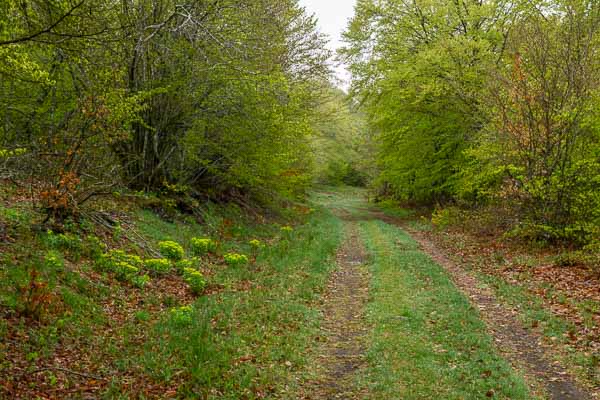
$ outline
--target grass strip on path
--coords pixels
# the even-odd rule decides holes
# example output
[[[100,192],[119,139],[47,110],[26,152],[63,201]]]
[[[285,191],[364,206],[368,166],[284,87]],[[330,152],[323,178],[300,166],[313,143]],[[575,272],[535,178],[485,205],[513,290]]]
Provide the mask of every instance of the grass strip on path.
[[[453,284],[444,270],[418,249],[416,242],[400,229],[380,221],[361,222],[361,234],[372,257],[371,270],[371,300],[367,312],[369,322],[374,328],[367,356],[370,365],[362,379],[367,380],[374,399],[532,399],[526,384],[496,352],[477,311],[471,306],[466,298]]]

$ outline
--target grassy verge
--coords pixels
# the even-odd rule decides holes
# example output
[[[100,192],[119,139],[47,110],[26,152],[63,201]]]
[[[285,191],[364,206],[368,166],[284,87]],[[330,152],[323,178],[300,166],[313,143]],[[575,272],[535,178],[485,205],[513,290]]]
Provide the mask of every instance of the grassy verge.
[[[363,378],[371,387],[374,399],[398,398],[409,399],[441,398],[446,399],[477,399],[486,398],[511,399],[531,399],[526,385],[520,377],[516,376],[509,365],[495,353],[491,339],[486,332],[485,326],[467,300],[454,286],[443,269],[418,250],[415,242],[405,233],[397,228],[378,221],[361,222],[361,233],[372,256],[371,272],[373,277],[368,315],[374,329],[368,354],[370,365]]]
[[[327,212],[318,210],[308,215],[296,214],[294,228],[280,229],[291,220],[266,221],[249,217],[236,208],[209,208],[203,216],[202,226],[192,218],[179,215],[171,222],[164,221],[155,214],[129,205],[116,215],[122,223],[111,232],[102,231],[85,219],[69,224],[62,235],[35,228],[43,218],[29,207],[15,206],[8,198],[0,201],[0,370],[0,397],[43,398],[197,398],[246,399],[270,397],[294,398],[295,383],[308,373],[307,348],[316,334],[320,317],[314,306],[334,264],[333,256],[342,236],[340,221]],[[166,271],[152,271],[142,264],[137,277],[147,274],[151,280],[141,286],[131,279],[119,279],[118,273],[98,266],[111,247],[147,259],[157,256],[146,251],[165,239],[181,243],[192,266],[204,275],[208,285],[201,293],[195,293],[174,266]],[[214,254],[193,259],[190,249],[193,237],[208,237],[220,243]],[[245,265],[227,265],[223,256],[230,252],[248,255],[249,263]],[[248,242],[258,239],[263,246],[257,248]]]
[[[600,356],[597,351],[597,337],[594,333],[597,329],[598,303],[592,300],[581,300],[567,291],[554,289],[554,283],[546,282],[535,274],[536,268],[551,265],[553,256],[539,255],[539,249],[522,247],[514,248],[508,245],[506,249],[489,251],[490,244],[480,243],[476,237],[460,232],[441,230],[424,218],[406,221],[413,230],[425,232],[444,248],[454,261],[473,271],[481,282],[490,285],[498,299],[519,312],[519,317],[526,327],[540,334],[553,350],[552,355],[583,382],[596,389],[600,387]],[[564,271],[556,269],[557,282],[561,280],[561,273],[570,274],[568,267],[563,267]],[[509,272],[513,269],[523,271],[515,275]],[[552,311],[552,303],[558,308],[559,313]],[[394,215],[386,209],[387,214]]]
[[[318,330],[319,314],[313,305],[323,288],[330,270],[335,265],[332,257],[341,239],[340,221],[326,213],[317,213],[303,226],[298,228],[288,237],[271,245],[259,255],[255,266],[248,269],[227,268],[215,270],[211,280],[224,286],[222,290],[210,296],[203,296],[194,302],[192,319],[184,323],[168,314],[152,327],[150,336],[140,357],[132,362],[142,364],[155,381],[168,383],[174,376],[184,381],[179,390],[180,397],[225,399],[260,398],[273,396],[294,398],[295,385],[301,375],[308,371],[307,360],[308,348]]]

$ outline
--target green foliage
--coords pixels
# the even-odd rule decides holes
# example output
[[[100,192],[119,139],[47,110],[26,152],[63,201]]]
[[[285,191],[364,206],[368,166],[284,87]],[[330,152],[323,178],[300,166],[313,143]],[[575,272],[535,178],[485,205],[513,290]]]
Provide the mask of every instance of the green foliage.
[[[201,294],[206,286],[207,283],[206,280],[201,272],[195,269],[191,268],[183,268],[183,278],[185,282],[189,285],[192,291],[196,294]]]
[[[200,193],[214,199],[247,196],[269,200],[276,194],[287,197],[304,195],[312,181],[312,156],[309,140],[315,130],[316,107],[330,74],[324,36],[317,32],[316,21],[294,0],[226,0],[217,4],[207,1],[180,4],[172,0],[134,1],[125,8],[97,0],[83,2],[27,0],[19,3],[12,0],[0,7],[0,75],[7,79],[0,80],[0,167],[18,180],[34,176],[48,200],[68,200],[65,215],[76,215],[85,203],[120,186],[176,197],[164,203],[174,212],[183,204],[180,198]],[[75,176],[78,184],[64,196],[64,176]],[[58,216],[51,207],[45,207],[50,216]]]
[[[166,274],[170,271],[172,266],[170,261],[166,259],[148,259],[144,260],[144,267],[152,273],[157,275],[161,275]]]
[[[58,234],[49,229],[46,233],[45,240],[50,248],[63,250],[78,254],[82,251],[83,247],[83,242],[79,236],[75,234],[67,233],[60,233]]]
[[[187,326],[193,324],[193,316],[194,312],[193,307],[189,306],[183,306],[179,307],[170,309],[170,319],[173,324],[177,326]]]
[[[103,270],[114,273],[117,278],[122,281],[127,281],[131,282],[138,274],[140,270],[144,265],[143,260],[138,256],[133,254],[129,254],[122,250],[111,250],[111,251],[102,255],[97,262],[97,266]]]
[[[428,205],[459,201],[471,205],[499,205],[512,208],[513,220],[530,239],[549,242],[565,241],[584,246],[600,234],[600,164],[600,125],[595,111],[600,103],[600,63],[594,55],[600,48],[600,27],[595,9],[586,2],[558,1],[542,5],[532,2],[522,2],[508,8],[501,2],[364,0],[357,4],[356,13],[345,33],[346,46],[341,52],[349,63],[354,79],[351,90],[354,100],[362,102],[371,129],[376,136],[379,174],[375,180],[379,194]]]
[[[146,273],[145,275],[136,275],[129,278],[130,282],[136,287],[140,289],[143,289],[151,280],[150,275],[149,277]]]
[[[234,253],[227,253],[223,256],[225,261],[229,266],[235,267],[242,266],[247,264],[249,260],[247,256],[242,254]]]
[[[217,248],[217,243],[213,240],[209,238],[192,238],[190,241],[192,252],[196,255],[201,256],[205,255],[209,253],[215,253]]]
[[[170,260],[175,261],[179,261],[183,259],[184,255],[184,250],[182,246],[176,242],[172,241],[162,241],[158,243],[160,253],[165,257]]]
[[[57,270],[61,270],[64,266],[64,260],[62,256],[62,254],[57,251],[53,250],[50,251],[45,254],[44,258],[44,262],[45,266],[51,269]]]
[[[90,258],[94,260],[98,260],[107,249],[106,244],[101,241],[97,236],[91,235],[87,235],[84,247],[86,253]]]
[[[183,259],[174,263],[175,270],[180,274],[183,274],[185,269],[191,269],[195,268],[198,264],[199,260],[195,258],[191,258],[193,259]]]
[[[366,121],[366,116],[357,109],[358,107],[352,103],[342,91],[338,89],[327,88],[325,99],[318,109],[318,119],[315,123],[316,134],[311,142],[315,153],[315,177],[320,184],[337,185],[365,186],[376,172],[372,160],[374,150]]]

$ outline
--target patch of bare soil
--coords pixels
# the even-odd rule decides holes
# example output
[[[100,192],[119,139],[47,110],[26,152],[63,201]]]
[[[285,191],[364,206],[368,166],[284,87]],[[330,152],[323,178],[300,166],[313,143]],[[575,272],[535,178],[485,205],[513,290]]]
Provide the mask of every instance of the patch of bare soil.
[[[322,333],[319,360],[319,379],[308,384],[304,391],[303,399],[361,399],[365,397],[365,393],[355,382],[356,373],[364,366],[365,336],[367,329],[365,318],[365,305],[368,299],[368,291],[369,279],[367,270],[364,265],[366,260],[366,253],[358,234],[356,224],[349,221],[346,226],[346,239],[337,254],[337,268],[331,275],[327,291],[324,297]]]
[[[496,299],[491,289],[480,283],[478,279],[447,258],[445,254],[423,235],[403,226],[419,243],[423,251],[428,254],[449,273],[457,287],[469,297],[472,304],[479,309],[481,315],[502,354],[518,368],[525,371],[527,375],[542,385],[549,399],[564,400],[581,400],[599,398],[597,393],[593,393],[577,384],[573,377],[558,363],[550,358],[550,352],[543,343],[540,336],[525,328],[518,318],[517,312],[510,309]]]

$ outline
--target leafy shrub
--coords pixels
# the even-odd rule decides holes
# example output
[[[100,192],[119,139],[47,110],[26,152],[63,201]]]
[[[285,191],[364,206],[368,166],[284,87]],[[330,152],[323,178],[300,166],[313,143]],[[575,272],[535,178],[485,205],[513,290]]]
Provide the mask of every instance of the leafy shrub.
[[[284,226],[280,228],[281,231],[286,234],[290,234],[294,229],[292,227],[288,225],[289,226]]]
[[[97,237],[93,235],[88,235],[86,239],[85,249],[85,253],[91,258],[95,260],[99,259],[106,250],[106,245]]]
[[[255,250],[257,250],[264,247],[264,244],[260,241],[256,239],[254,239],[249,241],[249,245]]]
[[[144,275],[137,275],[130,278],[130,282],[136,287],[142,289],[151,281],[151,278],[146,274]]]
[[[436,208],[432,214],[431,221],[433,225],[441,229],[443,229],[458,222],[460,219],[460,210],[454,207],[440,209]]]
[[[111,250],[111,251],[101,256],[97,263],[97,265],[102,269],[114,273],[119,280],[131,282],[138,273],[143,264],[142,260],[138,255],[128,254],[122,250]]]
[[[74,253],[80,253],[83,247],[82,244],[82,240],[78,236],[71,234],[66,234],[62,233],[58,234],[54,233],[51,229],[46,232],[46,241],[49,247],[56,249],[66,250],[70,251]]]
[[[107,253],[103,254],[98,262],[99,265],[111,271],[118,262],[124,262],[129,264],[139,269],[143,266],[143,260],[138,256],[133,254],[129,254],[122,250],[112,250]]]
[[[183,247],[179,244],[173,241],[162,241],[158,243],[160,253],[169,260],[176,261],[183,259],[184,255],[184,251]]]
[[[164,274],[168,273],[171,268],[171,263],[166,259],[146,259],[144,263],[145,268],[155,274]]]
[[[114,266],[114,271],[117,279],[124,281],[132,281],[139,271],[139,268],[132,265],[126,262],[117,262]]]
[[[191,259],[183,259],[174,263],[175,270],[180,274],[184,274],[183,273],[186,268],[193,268],[196,263],[198,263],[198,259],[193,258]]]
[[[196,294],[200,294],[204,289],[207,283],[202,273],[196,269],[190,268],[184,268],[183,273],[183,278],[185,282],[189,285],[192,291]]]
[[[242,254],[232,253],[228,253],[224,255],[224,259],[226,263],[230,266],[239,266],[247,264],[249,260],[247,256]]]
[[[49,251],[44,257],[44,263],[47,267],[51,269],[58,270],[62,269],[64,266],[64,261],[62,256],[59,252],[52,250],[54,251]]]
[[[171,308],[170,313],[171,321],[176,325],[182,326],[186,326],[192,324],[193,320],[193,308],[190,306],[181,306],[183,307]]]
[[[192,238],[191,240],[192,252],[196,255],[202,256],[208,253],[214,253],[217,247],[217,243],[213,240],[209,238]]]

